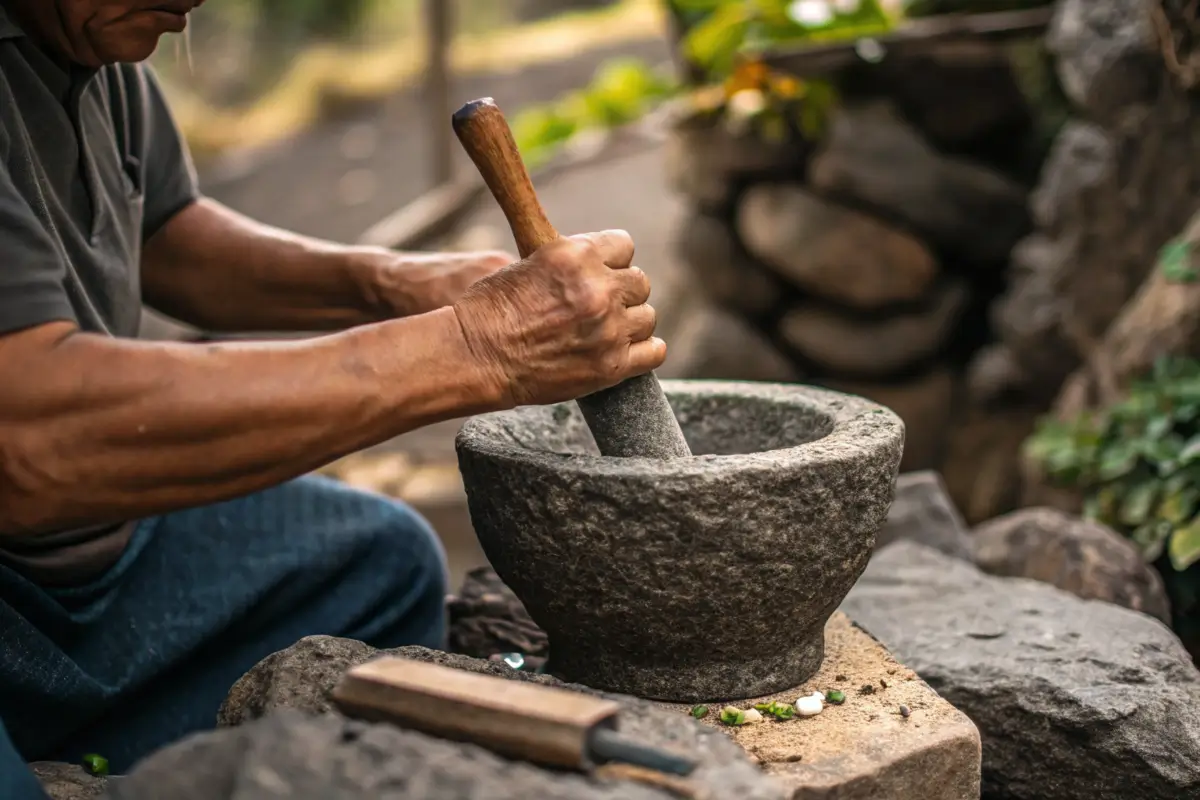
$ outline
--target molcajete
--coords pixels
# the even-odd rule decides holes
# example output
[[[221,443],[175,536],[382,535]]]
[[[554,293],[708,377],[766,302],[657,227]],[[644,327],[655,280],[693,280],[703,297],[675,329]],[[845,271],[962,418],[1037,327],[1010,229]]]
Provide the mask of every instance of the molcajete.
[[[600,457],[576,403],[527,408],[475,417],[464,425],[456,444],[473,524],[489,561],[550,637],[550,670],[559,677],[603,690],[679,702],[761,696],[803,683],[817,671],[824,657],[824,625],[865,568],[890,505],[903,446],[904,425],[894,413],[864,399],[803,386],[709,381],[665,381],[663,385],[694,456],[668,460]]]

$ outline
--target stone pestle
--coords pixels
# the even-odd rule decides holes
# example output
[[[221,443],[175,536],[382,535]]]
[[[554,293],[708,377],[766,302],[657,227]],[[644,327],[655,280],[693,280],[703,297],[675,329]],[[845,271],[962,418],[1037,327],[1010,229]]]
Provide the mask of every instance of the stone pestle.
[[[477,168],[508,221],[521,257],[526,258],[540,248],[560,238],[541,206],[504,114],[490,97],[469,102],[453,115],[453,128],[465,150]],[[615,386],[578,399],[578,405],[602,456],[668,459],[688,457],[692,454],[679,423],[655,375],[651,372],[625,381]]]

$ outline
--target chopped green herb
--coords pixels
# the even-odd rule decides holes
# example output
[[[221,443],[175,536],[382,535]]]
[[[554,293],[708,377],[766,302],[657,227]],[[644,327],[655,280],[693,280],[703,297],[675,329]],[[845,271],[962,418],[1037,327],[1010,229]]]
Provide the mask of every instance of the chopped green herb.
[[[696,719],[703,719],[709,714],[709,708],[705,705],[696,705],[691,710],[690,715]]]
[[[91,774],[102,777],[109,775],[109,763],[107,759],[97,754],[88,754],[83,757],[82,761],[84,766]]]
[[[795,714],[795,708],[790,704],[776,702],[772,702],[767,710],[771,715],[782,721],[791,720]]]
[[[721,711],[720,720],[723,724],[731,726],[739,726],[745,724],[745,713],[741,710],[728,705]]]
[[[826,701],[835,705],[840,705],[844,703],[846,699],[845,693],[839,690],[832,690],[826,693]]]

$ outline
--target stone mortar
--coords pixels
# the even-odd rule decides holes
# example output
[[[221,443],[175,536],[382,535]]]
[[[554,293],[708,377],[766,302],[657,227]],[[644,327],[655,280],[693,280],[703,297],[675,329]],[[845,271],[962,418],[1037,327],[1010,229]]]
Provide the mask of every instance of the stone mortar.
[[[803,683],[817,671],[823,659],[825,623],[864,570],[891,502],[904,439],[903,423],[892,411],[860,398],[802,386],[708,381],[662,382],[694,455],[671,461],[601,457],[575,404],[524,408],[473,418],[459,432],[457,450],[473,523],[488,560],[550,637],[550,671],[566,679],[603,690],[677,702],[761,696]]]

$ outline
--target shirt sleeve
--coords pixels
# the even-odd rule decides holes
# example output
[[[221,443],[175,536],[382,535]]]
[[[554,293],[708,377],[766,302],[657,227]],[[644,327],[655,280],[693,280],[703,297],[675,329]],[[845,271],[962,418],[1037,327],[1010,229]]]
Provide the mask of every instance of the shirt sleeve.
[[[132,83],[137,89],[130,98],[130,113],[135,116],[141,134],[138,155],[144,168],[144,206],[143,239],[149,239],[175,215],[200,197],[197,178],[191,155],[167,103],[160,84],[152,69],[140,64],[125,67],[132,72]]]
[[[55,321],[77,321],[65,287],[66,266],[50,236],[38,220],[28,202],[19,192],[8,165],[0,160],[0,335]]]

